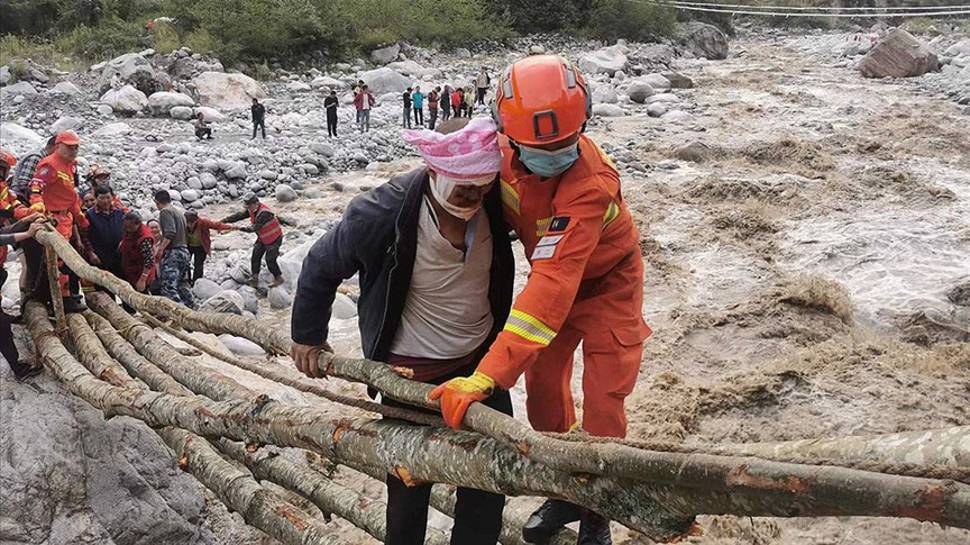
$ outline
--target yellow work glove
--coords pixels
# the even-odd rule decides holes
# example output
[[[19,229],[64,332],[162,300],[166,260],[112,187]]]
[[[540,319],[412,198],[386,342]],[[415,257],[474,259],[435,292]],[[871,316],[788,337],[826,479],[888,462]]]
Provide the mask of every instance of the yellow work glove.
[[[468,407],[474,402],[483,400],[490,396],[496,385],[495,380],[483,373],[476,371],[472,376],[455,378],[433,389],[428,396],[431,401],[440,399],[441,411],[446,424],[455,429],[459,429]]]

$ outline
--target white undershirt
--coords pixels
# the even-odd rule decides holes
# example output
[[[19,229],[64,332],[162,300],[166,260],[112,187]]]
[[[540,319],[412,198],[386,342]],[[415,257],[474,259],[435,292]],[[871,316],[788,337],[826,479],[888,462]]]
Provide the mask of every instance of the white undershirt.
[[[464,357],[478,348],[486,339],[494,323],[488,298],[493,245],[488,219],[484,210],[480,210],[468,223],[465,239],[467,251],[456,249],[440,232],[434,210],[426,195],[422,202],[418,226],[416,255],[409,290],[399,326],[391,347],[392,354],[419,358],[450,359]]]

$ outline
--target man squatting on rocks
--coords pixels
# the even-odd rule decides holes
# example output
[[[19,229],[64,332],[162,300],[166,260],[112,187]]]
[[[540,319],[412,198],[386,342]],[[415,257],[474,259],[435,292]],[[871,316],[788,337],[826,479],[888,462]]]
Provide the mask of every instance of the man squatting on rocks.
[[[313,378],[321,375],[315,364],[321,350],[331,350],[327,343],[328,324],[335,295],[342,281],[359,273],[361,290],[358,305],[363,353],[368,358],[412,369],[416,380],[438,384],[471,373],[506,321],[511,302],[514,263],[495,177],[502,163],[493,122],[481,117],[470,122],[465,118],[440,125],[438,133],[428,130],[405,131],[404,138],[418,148],[427,165],[354,198],[340,222],[315,243],[305,259],[295,295],[292,316],[293,359],[299,369]],[[394,475],[385,476],[388,492],[386,545],[420,545],[424,543],[431,485],[408,486]],[[458,487],[455,520],[451,538],[452,545],[495,545],[501,528],[504,496]],[[512,412],[509,392],[496,388],[484,403],[510,416]],[[381,403],[391,406],[402,405],[384,396]]]
[[[251,271],[250,284],[253,288],[258,286],[258,279],[264,254],[267,267],[274,278],[269,287],[275,287],[284,283],[282,272],[277,262],[283,240],[283,233],[280,221],[267,205],[261,203],[256,195],[249,192],[244,198],[245,209],[220,221],[224,224],[230,224],[249,218],[250,226],[242,230],[257,233],[257,239],[254,244],[251,260]]]

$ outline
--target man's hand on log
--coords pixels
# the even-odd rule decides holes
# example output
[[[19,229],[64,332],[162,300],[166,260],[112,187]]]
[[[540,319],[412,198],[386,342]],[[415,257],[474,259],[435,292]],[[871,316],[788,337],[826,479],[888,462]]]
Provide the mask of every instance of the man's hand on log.
[[[333,349],[325,342],[321,345],[305,345],[297,343],[293,343],[290,353],[291,358],[294,360],[295,366],[299,371],[311,378],[325,378],[326,375],[318,368],[317,361],[322,350],[323,351],[333,353]]]
[[[482,401],[490,396],[496,384],[494,380],[486,374],[476,371],[472,376],[455,378],[443,384],[438,386],[429,393],[428,398],[433,401],[440,399],[440,407],[443,418],[448,425],[456,430],[460,428],[463,419],[468,408],[473,402]]]

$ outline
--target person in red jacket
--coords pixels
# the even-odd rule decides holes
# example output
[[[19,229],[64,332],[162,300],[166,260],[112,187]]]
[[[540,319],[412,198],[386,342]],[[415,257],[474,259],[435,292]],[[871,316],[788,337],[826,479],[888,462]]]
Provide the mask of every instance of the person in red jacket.
[[[369,126],[371,109],[376,105],[376,100],[369,90],[368,86],[364,83],[356,94],[354,100],[354,104],[357,111],[357,121],[360,133],[369,131]]]
[[[155,243],[151,231],[143,222],[138,212],[132,211],[126,214],[124,220],[124,233],[118,248],[121,256],[121,266],[125,279],[139,292],[146,293],[157,275],[157,269],[154,255]]]
[[[80,248],[80,236],[77,230],[85,230],[88,226],[88,220],[81,210],[81,200],[77,192],[75,182],[77,166],[76,162],[80,141],[76,133],[72,131],[63,131],[56,136],[54,153],[46,157],[38,163],[32,183],[35,187],[30,197],[32,206],[42,205],[49,219],[55,223],[55,228],[60,234]],[[61,264],[61,273],[59,282],[66,312],[76,312],[85,309],[80,299],[80,284],[78,278]],[[34,284],[37,293],[43,290],[39,282]],[[42,268],[38,277],[46,275]],[[34,261],[33,266],[39,266],[35,259],[27,261]]]
[[[581,340],[583,347],[583,417],[580,428],[593,436],[625,437],[627,426],[624,401],[635,385],[641,363],[643,343],[651,331],[642,318],[643,269],[637,228],[622,196],[618,171],[602,150],[582,132],[591,114],[591,98],[583,77],[573,65],[557,55],[532,56],[512,64],[498,82],[494,114],[500,132],[503,157],[501,185],[505,217],[522,242],[532,267],[527,283],[513,304],[509,319],[472,376],[454,379],[432,391],[431,398],[439,400],[446,423],[458,428],[470,403],[487,398],[494,388],[510,389],[524,372],[526,377],[528,419],[538,431],[566,432],[578,426],[571,393],[573,355]],[[541,543],[567,523],[580,519],[580,544],[611,545],[608,519],[564,501],[549,500],[534,514],[523,529],[523,538],[529,543]]]
[[[211,253],[211,230],[223,232],[227,231],[240,230],[239,227],[200,217],[197,211],[190,210],[185,212],[187,245],[193,258],[193,272],[192,279],[193,283],[204,276],[204,264],[207,258]]]
[[[251,192],[243,197],[246,209],[223,219],[222,223],[230,224],[248,218],[251,225],[244,230],[257,233],[257,237],[251,257],[251,272],[250,285],[254,288],[258,286],[258,279],[261,267],[261,262],[264,256],[268,269],[274,278],[269,287],[276,287],[284,283],[281,270],[277,262],[283,238],[282,226],[276,215]]]

